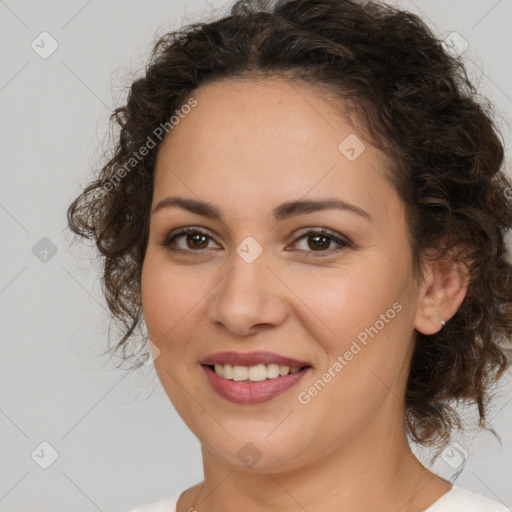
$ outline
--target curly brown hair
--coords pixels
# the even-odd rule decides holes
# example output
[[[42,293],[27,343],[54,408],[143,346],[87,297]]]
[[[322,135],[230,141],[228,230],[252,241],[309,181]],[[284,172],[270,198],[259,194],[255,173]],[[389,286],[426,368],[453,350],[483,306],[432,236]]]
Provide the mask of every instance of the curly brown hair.
[[[377,2],[358,3],[353,0],[279,0],[275,3],[236,1],[228,15],[220,19],[188,25],[157,39],[144,75],[132,83],[126,104],[113,111],[109,120],[120,129],[115,149],[96,177],[70,205],[67,212],[69,226],[75,235],[95,240],[103,265],[102,287],[113,319],[123,325],[123,335],[111,352],[123,351],[123,361],[133,360],[132,370],[143,364],[126,351],[128,341],[142,321],[141,274],[148,237],[155,161],[164,127],[167,134],[173,126],[168,121],[181,110],[197,87],[221,79],[251,80],[263,77],[278,77],[316,87],[327,96],[339,99],[340,109],[362,122],[367,138],[389,158],[389,178],[405,204],[415,276],[421,277],[426,254],[435,251],[435,258],[448,257],[469,267],[469,282],[465,299],[453,318],[438,332],[429,336],[416,331],[416,341],[405,398],[405,429],[412,440],[424,446],[446,446],[455,427],[463,428],[455,406],[458,402],[477,405],[480,428],[488,428],[485,420],[492,388],[511,363],[508,344],[512,336],[512,274],[504,238],[512,224],[511,184],[504,170],[504,153],[491,102],[479,94],[471,82],[461,59],[452,54],[417,15]]]

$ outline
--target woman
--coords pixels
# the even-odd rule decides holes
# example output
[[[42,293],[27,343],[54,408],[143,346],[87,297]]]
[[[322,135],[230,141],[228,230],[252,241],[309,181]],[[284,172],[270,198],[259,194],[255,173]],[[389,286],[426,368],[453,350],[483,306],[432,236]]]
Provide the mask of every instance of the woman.
[[[236,2],[229,17],[168,33],[157,42],[145,75],[133,83],[127,103],[112,114],[121,129],[114,157],[68,209],[69,226],[78,235],[94,238],[104,259],[106,299],[115,318],[124,322],[125,331],[115,350],[125,350],[135,329],[145,321],[157,374],[176,410],[201,442],[205,481],[136,511],[314,510],[431,512],[454,511],[506,511],[506,506],[455,486],[423,466],[412,453],[409,442],[442,450],[450,446],[452,430],[462,427],[453,403],[476,404],[483,429],[492,386],[510,365],[512,275],[503,240],[512,223],[510,183],[502,169],[504,152],[487,105],[468,80],[463,67],[415,15],[376,3],[359,4],[350,0],[288,0],[272,6]]]

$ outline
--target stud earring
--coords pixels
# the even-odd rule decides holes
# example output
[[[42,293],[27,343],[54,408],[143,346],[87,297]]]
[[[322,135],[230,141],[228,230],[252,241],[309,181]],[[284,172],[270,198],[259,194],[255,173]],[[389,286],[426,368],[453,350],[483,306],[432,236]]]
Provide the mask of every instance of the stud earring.
[[[440,322],[442,326],[442,329],[446,324],[446,322],[442,319],[440,317]]]

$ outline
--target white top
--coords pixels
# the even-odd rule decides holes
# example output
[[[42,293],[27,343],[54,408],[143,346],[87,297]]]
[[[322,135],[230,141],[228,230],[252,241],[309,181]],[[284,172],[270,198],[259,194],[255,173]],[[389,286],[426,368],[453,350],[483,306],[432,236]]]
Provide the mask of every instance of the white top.
[[[500,503],[489,499],[479,494],[460,488],[456,486],[452,486],[452,488],[427,509],[423,512],[511,512],[511,509]],[[169,497],[132,509],[126,512],[176,512],[176,505],[180,495],[187,489],[185,489]]]

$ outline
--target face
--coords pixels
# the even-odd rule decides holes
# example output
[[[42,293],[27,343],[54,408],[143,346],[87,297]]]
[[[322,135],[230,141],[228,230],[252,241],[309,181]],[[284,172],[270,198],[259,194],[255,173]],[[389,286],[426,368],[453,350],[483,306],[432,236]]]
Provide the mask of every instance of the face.
[[[412,279],[412,263],[403,204],[386,178],[384,156],[357,132],[332,102],[324,101],[317,90],[274,80],[247,82],[224,81],[203,86],[192,93],[197,103],[166,136],[159,150],[155,172],[152,211],[149,239],[142,274],[143,309],[149,337],[160,352],[154,363],[158,376],[175,409],[213,457],[243,469],[248,455],[259,458],[253,472],[296,468],[348,446],[369,431],[385,436],[403,420],[403,396],[410,358],[417,300]],[[238,353],[269,352],[268,364],[278,356],[292,358],[307,367],[302,371],[273,379],[258,366],[251,376],[266,379],[252,383],[218,376],[200,362],[224,350]],[[220,218],[170,202],[169,197],[206,202],[216,210]],[[330,199],[345,207],[280,207],[284,203],[303,201],[316,203]],[[248,379],[243,369],[233,369],[238,379]],[[237,366],[257,366],[243,362]]]

